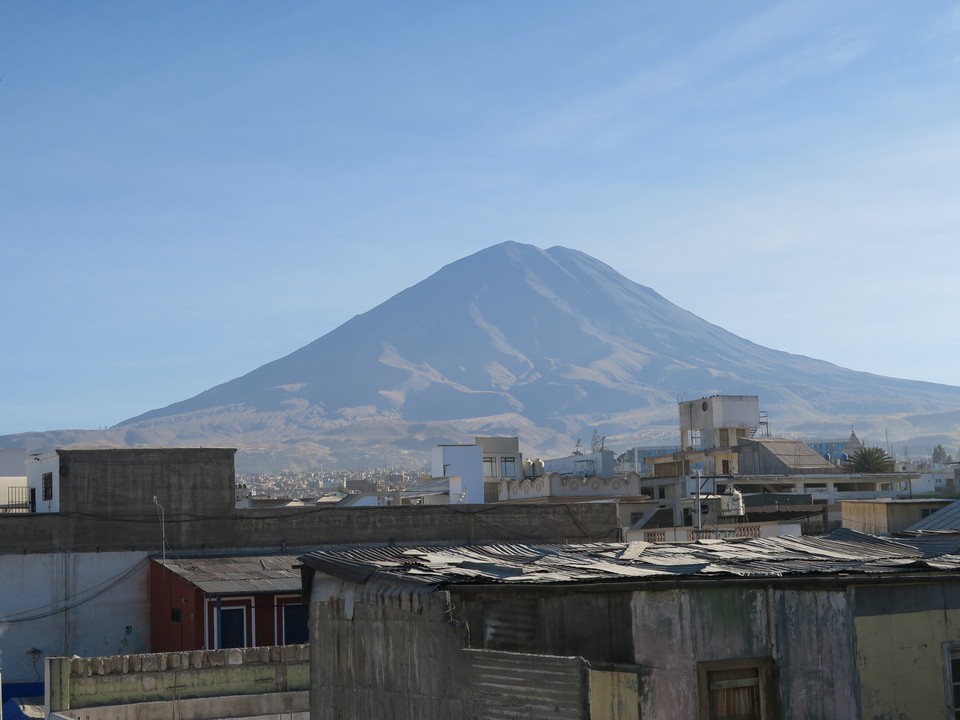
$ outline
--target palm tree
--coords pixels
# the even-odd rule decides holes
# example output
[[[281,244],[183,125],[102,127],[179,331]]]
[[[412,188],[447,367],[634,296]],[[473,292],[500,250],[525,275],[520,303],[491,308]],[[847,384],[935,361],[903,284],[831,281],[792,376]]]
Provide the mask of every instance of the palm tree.
[[[893,459],[881,447],[863,447],[847,460],[847,467],[850,472],[869,473],[878,473],[893,472],[895,464]]]

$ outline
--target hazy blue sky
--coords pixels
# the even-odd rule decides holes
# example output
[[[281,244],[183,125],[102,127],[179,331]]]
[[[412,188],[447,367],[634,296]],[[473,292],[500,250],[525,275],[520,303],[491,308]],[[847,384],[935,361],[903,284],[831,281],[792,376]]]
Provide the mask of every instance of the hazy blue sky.
[[[7,2],[0,7],[0,433],[107,425],[193,395],[293,351],[455,260],[503,240],[582,249],[684,308],[753,342],[879,374],[960,385],[957,295],[960,243],[960,6],[955,2],[560,2],[556,0],[493,2]]]

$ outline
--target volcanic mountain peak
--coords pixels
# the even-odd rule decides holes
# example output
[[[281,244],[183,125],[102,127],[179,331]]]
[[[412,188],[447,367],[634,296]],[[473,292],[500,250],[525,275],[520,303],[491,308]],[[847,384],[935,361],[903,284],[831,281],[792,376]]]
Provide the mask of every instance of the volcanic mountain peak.
[[[531,436],[554,438],[551,447],[570,446],[572,434],[600,426],[608,437],[636,441],[636,417],[657,419],[669,433],[676,420],[677,395],[756,394],[782,428],[823,433],[827,427],[847,428],[859,418],[859,428],[881,416],[904,418],[917,413],[952,412],[960,407],[960,388],[891,379],[843,369],[829,363],[761,347],[699,318],[582,252],[561,247],[545,249],[506,241],[455,262],[295,352],[194,397],[121,423],[120,427],[170,442],[212,436],[234,444],[295,447],[305,438],[337,456],[340,448],[392,443],[422,449],[437,443],[526,426]]]

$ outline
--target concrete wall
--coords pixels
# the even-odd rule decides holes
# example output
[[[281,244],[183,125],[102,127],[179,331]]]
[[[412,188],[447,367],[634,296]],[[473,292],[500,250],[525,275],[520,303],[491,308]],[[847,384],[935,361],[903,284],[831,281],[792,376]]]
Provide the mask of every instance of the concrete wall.
[[[513,455],[520,456],[519,443],[519,438],[515,437],[485,436],[481,437],[479,435],[476,439],[476,444],[482,447],[484,455]]]
[[[566,692],[552,698],[557,717],[641,717],[698,718],[703,707],[706,672],[725,664],[754,665],[766,691],[766,704],[782,720],[817,718],[944,717],[946,712],[945,647],[960,647],[960,582],[945,574],[908,582],[870,581],[845,584],[837,579],[761,582],[726,579],[685,586],[652,582],[630,588],[564,587],[452,586],[449,593],[395,583],[360,586],[327,579],[314,585],[312,710],[317,718],[366,717],[379,705],[384,718],[495,717],[521,708],[520,716],[536,718],[538,704],[558,688],[541,672],[564,665],[557,658],[579,658],[591,672],[608,670],[625,674],[600,678],[589,686],[606,700],[581,703],[582,682],[568,666],[561,684]],[[499,653],[504,657],[463,661],[467,646],[471,653]],[[485,696],[484,715],[477,715],[477,703],[463,687]]]
[[[536,506],[497,505],[413,506],[367,508],[341,508],[321,506],[230,511],[219,515],[167,514],[162,525],[157,514],[134,517],[118,517],[58,514],[0,515],[0,554],[123,550],[160,552],[162,535],[170,551],[252,548],[280,550],[284,547],[303,547],[341,543],[428,542],[473,543],[509,540],[517,542],[584,542],[617,540],[620,531],[615,507],[598,504],[579,504],[575,506],[542,505]]]
[[[942,500],[932,500],[928,502],[909,501],[905,502],[894,502],[844,501],[840,503],[842,526],[864,533],[873,534],[897,533],[923,519],[925,510],[928,515],[948,505],[952,501]]]
[[[855,621],[862,703],[862,718],[934,718],[953,717],[947,714],[948,688],[946,684],[945,647],[960,642],[960,584],[913,586],[901,583],[888,583],[881,586],[858,588],[854,595]]]
[[[167,515],[221,515],[235,508],[234,448],[140,448],[134,449],[59,449],[27,463],[28,486],[37,490],[37,512],[70,512],[116,517],[137,517],[159,515],[158,502]],[[41,477],[43,472],[53,472],[54,498],[52,504],[41,503]]]
[[[0,659],[6,683],[40,682],[43,662],[45,656],[145,652],[149,650],[148,554],[160,555],[162,532],[166,537],[167,551],[266,549],[277,552],[326,544],[361,543],[575,542],[616,541],[620,535],[615,504],[570,506],[458,506],[362,508],[299,508],[232,512],[226,517],[203,519],[170,517],[162,526],[158,517],[122,520],[72,515],[42,514],[0,516]]]
[[[311,621],[311,719],[446,720],[457,718],[488,720],[512,717],[528,720],[638,720],[642,669],[591,663],[582,657],[467,649],[471,631],[448,594],[420,584],[370,582],[358,585],[316,574],[312,588]]]
[[[0,659],[6,684],[42,682],[44,657],[62,655],[101,655],[119,653],[145,652],[149,647],[148,560],[145,552],[112,552],[108,553],[76,553],[0,555]]]
[[[216,699],[211,717],[259,716],[272,711],[260,696],[278,694],[272,713],[305,711],[309,684],[309,651],[307,645],[294,646],[80,658],[55,657],[47,659],[45,704],[49,712],[66,712],[67,716],[111,718],[148,718],[160,713],[160,717],[184,717],[179,706],[182,701],[201,698]],[[139,703],[149,703],[150,707],[138,708]]]
[[[267,693],[255,695],[225,696],[209,698],[180,699],[59,711],[48,715],[53,720],[172,720],[222,720],[227,717],[233,720],[310,720],[308,690],[284,693]]]
[[[591,476],[587,477],[565,476],[558,473],[548,473],[543,476],[513,481],[499,481],[499,501],[504,502],[512,502],[520,500],[537,500],[551,498],[584,498],[599,499],[642,495],[639,475],[632,473],[625,477],[607,477]]]
[[[374,584],[356,585],[327,578],[318,573],[313,580],[311,607],[311,720],[340,720],[377,718],[381,720],[445,720],[468,716],[466,698],[457,692],[458,681],[465,676],[463,665],[463,627],[450,616],[446,594],[424,585],[411,585],[407,588]]]
[[[757,396],[731,396],[717,396],[682,402],[679,406],[681,441],[684,450],[691,446],[691,431],[699,431],[701,440],[699,448],[704,449],[737,445],[735,429],[746,430],[759,426],[759,400]],[[721,443],[719,435],[719,429],[729,429],[727,444]]]
[[[591,497],[595,498],[623,496],[638,496],[642,494],[639,475],[632,473],[624,477],[607,477],[593,476],[584,478],[578,477],[564,477],[558,474],[549,475],[550,492],[553,496],[562,497]]]
[[[633,604],[631,627],[637,664],[651,668],[647,695],[642,699],[643,717],[697,718],[698,714],[698,663],[749,658],[771,658],[778,669],[780,718],[784,720],[812,718],[859,718],[856,678],[854,632],[844,590],[782,589],[718,584],[711,587],[682,588],[636,593]]]
[[[674,717],[694,717],[695,663],[743,657],[771,657],[777,670],[781,719],[818,717],[909,718],[945,717],[947,708],[944,657],[944,645],[960,642],[960,584],[945,576],[937,582],[887,582],[846,586],[722,587],[644,593],[635,598],[633,632],[637,647],[637,663],[652,665],[648,709],[676,707]]]
[[[693,542],[699,539],[764,538],[802,535],[802,525],[798,522],[787,522],[769,521],[767,522],[714,525],[705,526],[699,533],[691,526],[668,527],[633,530],[627,528],[625,540],[629,542],[637,541],[654,542]]]
[[[848,501],[840,503],[842,527],[852,529],[862,533],[871,534],[884,534],[889,532],[887,519],[887,509],[884,503],[856,502]]]
[[[762,475],[790,475],[791,468],[779,458],[771,453],[760,443],[751,442],[739,445],[737,449],[737,471],[747,474]]]

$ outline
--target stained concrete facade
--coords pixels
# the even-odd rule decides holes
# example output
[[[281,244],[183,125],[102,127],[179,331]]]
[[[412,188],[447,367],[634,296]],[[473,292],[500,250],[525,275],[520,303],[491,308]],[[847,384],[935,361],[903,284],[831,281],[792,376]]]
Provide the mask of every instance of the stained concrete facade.
[[[159,516],[160,509],[169,516],[186,515],[197,517],[227,513],[235,506],[234,448],[125,448],[121,449],[58,449],[31,456],[27,463],[27,479],[36,513],[78,513],[111,518]]]
[[[405,542],[410,543],[515,541],[548,542],[553,540],[598,541],[619,539],[620,531],[616,508],[593,504],[561,506],[547,504],[535,506],[498,505],[408,506],[365,508],[343,508],[323,506],[228,511],[210,516],[164,514],[163,518],[154,510],[138,516],[110,517],[105,507],[99,515],[42,513],[0,516],[0,555],[25,553],[130,551],[160,553],[163,541],[174,550],[227,550],[237,548],[260,549],[282,552],[286,548],[345,543]]]
[[[960,658],[960,579],[950,572],[927,572],[894,577],[862,576],[781,577],[752,580],[724,577],[609,583],[432,585],[374,575],[367,580],[345,568],[338,578],[318,572],[312,577],[311,630],[311,716],[315,718],[468,718],[521,717],[705,719],[730,674],[754,688],[761,718],[787,720],[814,718],[945,718],[952,702],[951,657]],[[595,684],[582,680],[582,671],[619,674],[598,678]],[[483,673],[477,659],[495,669]],[[513,658],[513,669],[507,671],[504,658]]]
[[[311,625],[321,632],[310,644],[311,684],[310,717],[314,720],[377,719],[381,720],[522,717],[528,720],[579,718],[630,720],[638,717],[639,668],[587,662],[583,657],[469,648],[470,632],[452,596],[418,585],[353,584],[318,575],[312,584]]]

